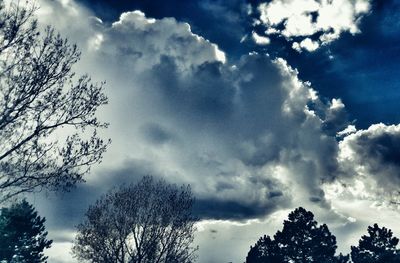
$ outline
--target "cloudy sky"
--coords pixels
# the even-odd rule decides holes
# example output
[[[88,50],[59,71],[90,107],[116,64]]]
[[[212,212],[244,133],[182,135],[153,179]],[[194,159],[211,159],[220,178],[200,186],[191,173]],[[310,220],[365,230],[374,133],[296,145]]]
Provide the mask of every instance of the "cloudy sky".
[[[338,239],[339,251],[346,252],[366,231],[367,226],[377,222],[391,229],[400,237],[400,200],[399,195],[400,175],[400,74],[398,65],[400,57],[400,3],[395,0],[195,0],[191,1],[171,0],[38,0],[40,7],[37,13],[41,25],[51,25],[71,41],[77,43],[82,52],[82,59],[73,70],[80,74],[88,73],[95,82],[106,81],[106,92],[111,102],[99,111],[99,117],[111,125],[103,134],[113,141],[101,165],[94,167],[86,182],[67,194],[33,195],[32,201],[47,221],[47,228],[54,243],[48,252],[50,262],[75,262],[69,253],[76,225],[80,222],[87,207],[111,187],[138,180],[144,175],[150,174],[173,183],[191,185],[197,201],[194,211],[201,219],[196,236],[200,263],[243,262],[249,249],[261,235],[275,233],[291,210],[301,205],[314,212],[318,221],[326,223]]]

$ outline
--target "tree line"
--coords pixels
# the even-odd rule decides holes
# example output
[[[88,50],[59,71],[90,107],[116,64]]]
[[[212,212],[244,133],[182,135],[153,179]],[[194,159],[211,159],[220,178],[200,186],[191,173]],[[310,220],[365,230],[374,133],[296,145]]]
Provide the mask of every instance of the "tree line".
[[[148,176],[135,184],[113,189],[103,196],[87,210],[84,220],[77,228],[77,233],[72,251],[74,256],[81,262],[104,263],[187,263],[196,262],[197,247],[193,245],[196,218],[190,213],[194,200],[188,186],[178,187]],[[390,229],[375,224],[367,228],[367,234],[361,237],[357,246],[351,246],[350,255],[336,254],[337,245],[335,236],[330,232],[326,224],[318,225],[312,212],[300,207],[290,213],[283,223],[283,228],[272,237],[264,235],[249,249],[245,263],[306,263],[310,262],[327,263],[400,263],[400,251],[397,247],[399,240]],[[44,225],[45,219],[40,217],[34,209],[26,200],[1,209],[0,218],[0,262],[24,263],[48,262],[43,250],[50,248],[52,241],[48,240]]]
[[[106,128],[108,124],[97,119],[96,112],[100,106],[107,104],[108,100],[103,91],[103,83],[93,83],[88,75],[77,76],[72,69],[81,56],[78,48],[59,35],[50,27],[40,30],[34,14],[37,8],[34,4],[20,5],[19,1],[6,4],[0,0],[0,203],[3,207],[0,211],[0,262],[25,263],[48,262],[44,251],[52,246],[45,228],[45,219],[38,214],[33,205],[23,198],[24,194],[43,190],[68,191],[83,179],[93,165],[100,163],[110,141],[99,136],[96,130]],[[194,199],[189,186],[175,186],[147,175],[137,183],[112,189],[89,207],[82,223],[77,226],[77,233],[72,252],[79,261],[102,263],[195,263],[197,247],[193,245],[197,219],[192,213]],[[368,227],[368,234],[360,238],[358,246],[351,247],[350,255],[335,255],[337,247],[336,240],[325,224],[318,226],[312,213],[300,207],[292,212],[284,223],[282,231],[278,231],[273,238],[264,235],[251,247],[245,263],[273,262],[367,262],[399,262],[398,240],[390,230],[375,225]]]
[[[319,225],[314,219],[313,213],[301,207],[299,207],[290,213],[287,220],[283,221],[283,230],[277,231],[273,238],[266,236],[261,237],[254,246],[251,246],[246,259],[246,263],[289,263],[293,262],[300,263],[312,262],[327,263],[395,263],[400,262],[400,250],[396,248],[400,240],[393,236],[393,232],[385,227],[379,227],[377,223],[367,229],[368,234],[361,237],[357,246],[351,246],[351,250],[350,255],[335,255],[337,247],[336,237],[330,232],[326,224]]]

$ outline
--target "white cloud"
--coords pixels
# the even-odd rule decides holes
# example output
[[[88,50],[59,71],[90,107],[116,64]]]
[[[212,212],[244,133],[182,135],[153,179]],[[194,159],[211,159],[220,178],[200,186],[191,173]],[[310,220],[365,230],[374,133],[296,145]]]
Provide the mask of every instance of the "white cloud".
[[[253,31],[252,33],[252,37],[256,44],[261,45],[266,45],[270,43],[270,39],[267,37],[261,36],[257,34],[257,33]]]
[[[358,202],[344,204],[339,202],[349,187],[341,189],[336,180],[352,180],[352,172],[361,180],[352,186],[360,195],[352,195],[356,200],[365,198],[360,194],[370,187],[369,175],[374,168],[387,175],[387,171],[366,153],[377,142],[360,144],[362,138],[374,139],[372,130],[355,132],[349,129],[344,105],[339,98],[324,103],[310,84],[299,79],[298,72],[283,59],[270,60],[269,56],[251,53],[232,64],[218,46],[191,32],[190,26],[171,18],[153,19],[138,11],[124,13],[117,22],[110,25],[94,19],[91,13],[76,5],[72,6],[80,13],[62,11],[69,5],[58,5],[53,1],[43,0],[42,4],[49,12],[41,16],[40,20],[54,25],[83,49],[83,58],[74,70],[82,73],[87,72],[97,81],[107,80],[106,86],[110,104],[99,113],[100,117],[112,124],[104,134],[114,139],[102,165],[94,169],[85,186],[92,191],[73,192],[79,201],[65,208],[65,214],[53,212],[69,201],[42,200],[38,207],[44,212],[53,231],[68,224],[68,218],[57,225],[57,217],[67,215],[79,217],[90,200],[105,190],[122,182],[130,182],[145,174],[161,176],[172,182],[191,184],[206,217],[225,219],[224,223],[210,223],[203,229],[218,228],[223,235],[219,240],[231,242],[229,248],[238,251],[232,261],[242,261],[245,243],[251,245],[265,231],[272,234],[291,208],[302,205],[315,212],[344,237],[348,226],[367,222],[365,216],[351,213],[350,206],[357,206]],[[210,232],[199,232],[200,258],[221,262],[222,256],[210,252],[212,241],[206,242]],[[59,239],[54,246],[50,260],[69,257],[68,244]],[[292,13],[296,9],[315,10],[314,1],[307,1],[306,5],[292,6],[292,1],[285,1]],[[398,130],[384,126],[378,133],[394,136]],[[250,229],[249,234],[236,241],[229,233],[236,232],[245,233]],[[259,218],[261,223],[235,224],[248,218]],[[340,132],[351,133],[338,144],[335,135]],[[302,50],[315,46],[311,39],[303,43]],[[388,181],[374,178],[378,186],[386,187]],[[270,21],[279,21],[283,16],[278,13]],[[366,6],[355,7],[361,14]],[[375,164],[365,169],[365,162]],[[56,14],[65,14],[60,20]],[[65,238],[71,240],[70,233]]]
[[[299,38],[303,38],[300,44],[297,42],[292,43],[294,49],[299,50],[304,49],[310,52],[314,51],[320,46],[339,38],[341,33],[346,32],[353,34],[359,33],[358,24],[359,18],[369,12],[370,4],[370,0],[334,0],[330,1],[326,0],[274,0],[267,3],[263,3],[259,5],[260,19],[265,27],[267,34],[278,32],[290,42],[294,37]],[[313,41],[309,38],[317,33],[321,33],[320,38]],[[283,24],[283,29],[280,28]]]
[[[111,104],[102,112],[102,116],[112,122],[107,134],[114,139],[101,169],[119,169],[126,160],[140,160],[144,163],[149,163],[154,173],[160,174],[178,182],[191,183],[197,195],[202,199],[235,202],[238,206],[251,207],[248,216],[258,216],[285,204],[295,197],[306,202],[310,199],[316,202],[325,202],[320,187],[320,181],[333,172],[336,143],[334,138],[326,135],[321,128],[325,121],[322,112],[331,112],[330,105],[320,102],[316,93],[309,85],[298,79],[296,70],[292,69],[283,59],[272,60],[267,56],[254,53],[244,56],[236,65],[224,65],[225,60],[218,56],[216,45],[192,33],[189,26],[172,18],[156,19],[147,18],[141,11],[123,13],[118,21],[109,26],[98,23],[91,25],[85,34],[79,36],[78,41],[85,43],[101,34],[102,40],[90,45],[85,45],[87,49],[80,65],[80,72],[90,72],[95,80],[106,79]],[[318,112],[311,114],[307,107],[310,102],[319,103],[320,107]],[[89,184],[101,181],[99,172],[88,178]],[[225,217],[237,211],[226,211]],[[247,214],[236,214],[241,217]]]
[[[314,51],[319,48],[319,44],[317,41],[313,41],[309,38],[306,38],[299,43],[297,42],[293,42],[292,47],[294,49],[298,51],[299,52],[301,52],[303,49],[308,51],[310,52]]]
[[[51,248],[46,251],[46,254],[50,257],[48,258],[49,262],[60,263],[73,263],[78,262],[77,260],[72,257],[71,251],[72,247],[72,243],[67,241],[63,242],[53,242]]]
[[[272,25],[276,25],[280,24],[284,20],[295,15],[300,15],[318,10],[319,6],[318,2],[311,0],[303,0],[299,1],[291,0],[276,1],[276,0],[268,3],[264,3],[260,4],[259,9],[261,13],[260,20],[266,24]],[[299,16],[298,19],[304,19]]]
[[[122,62],[129,62],[130,65],[135,65],[135,71],[145,70],[160,62],[162,56],[167,56],[173,58],[180,70],[184,70],[193,65],[199,65],[206,62],[219,61],[225,63],[225,54],[218,47],[202,37],[192,33],[189,24],[177,22],[174,18],[166,18],[158,20],[147,18],[141,11],[125,12],[120,17],[119,21],[113,23],[111,28],[104,28],[104,35],[103,46],[101,51],[115,58],[116,62],[120,61],[121,56],[126,57]]]
[[[341,137],[339,136],[345,136],[356,132],[357,130],[355,126],[353,125],[349,125],[343,130],[338,132],[337,135],[337,136]]]
[[[337,110],[344,109],[345,107],[345,106],[341,100],[342,99],[334,99],[336,98],[332,99],[330,107],[331,110]]]
[[[100,33],[98,34],[97,34],[90,39],[89,38],[88,45],[88,49],[96,51],[96,50],[100,49],[101,45],[104,40],[104,36]]]

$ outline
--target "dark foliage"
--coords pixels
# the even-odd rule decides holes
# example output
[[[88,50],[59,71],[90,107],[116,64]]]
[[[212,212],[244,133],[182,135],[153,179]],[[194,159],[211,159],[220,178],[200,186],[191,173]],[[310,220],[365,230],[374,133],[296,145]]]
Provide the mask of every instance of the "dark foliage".
[[[368,235],[362,236],[359,242],[359,246],[351,246],[351,258],[354,263],[400,263],[400,250],[396,248],[399,242],[399,238],[393,237],[393,234],[391,230],[384,227],[381,228],[376,224],[368,227]]]
[[[101,198],[87,210],[85,221],[78,226],[78,232],[73,250],[78,259],[99,263],[126,263],[130,262],[141,263],[188,263],[194,261],[196,248],[192,247],[195,219],[191,214],[193,199],[190,189],[186,187],[179,188],[164,181],[156,181],[151,177],[144,177],[139,183],[111,191]]]
[[[51,246],[52,241],[46,239],[47,233],[44,226],[45,218],[39,217],[33,206],[24,200],[22,202],[14,204],[8,208],[2,208],[0,218],[0,262],[21,263],[33,263],[46,262],[47,257],[44,256],[43,251]]]
[[[318,226],[312,213],[300,207],[289,214],[289,220],[284,221],[283,230],[276,233],[273,240],[268,236],[264,236],[257,242],[255,246],[251,248],[246,259],[246,263],[271,263],[294,262],[298,263],[317,262],[348,262],[348,257],[343,255],[335,256],[335,252],[337,247],[336,242],[336,238],[330,232],[328,228],[325,224]]]
[[[41,32],[38,28],[34,13],[37,9],[33,4],[23,8],[16,1],[6,5],[0,0],[0,164],[0,202],[19,194],[44,188],[65,190],[82,180],[82,176],[87,173],[91,165],[99,162],[107,144],[96,134],[96,129],[108,126],[98,121],[95,114],[98,107],[107,103],[107,99],[102,90],[102,85],[92,84],[88,76],[76,77],[71,67],[79,60],[80,53],[75,45],[71,45],[50,27]]]
[[[264,236],[260,238],[257,242],[254,247],[251,247],[247,257],[246,259],[246,263],[259,263],[270,262],[272,263],[283,262],[284,258],[281,252],[280,251],[278,244],[268,236]]]

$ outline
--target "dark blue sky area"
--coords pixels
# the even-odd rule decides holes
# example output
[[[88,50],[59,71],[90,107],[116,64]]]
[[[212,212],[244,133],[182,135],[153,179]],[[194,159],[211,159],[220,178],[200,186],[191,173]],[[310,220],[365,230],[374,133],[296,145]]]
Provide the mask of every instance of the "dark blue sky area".
[[[249,2],[256,7],[261,1],[255,0],[248,2],[242,0],[223,1],[213,0],[194,0],[190,1],[174,0],[129,0],[80,0],[106,22],[115,21],[123,11],[141,10],[149,17],[159,18],[168,17],[174,17],[178,20],[187,22],[192,26],[192,31],[219,45],[227,54],[231,63],[242,55],[251,51],[266,52],[275,57],[283,57],[294,67],[298,69],[301,79],[311,81],[313,87],[322,95],[328,98],[341,98],[345,104],[351,118],[358,128],[365,128],[374,123],[383,122],[387,124],[400,123],[400,65],[400,0],[379,0],[372,3],[372,12],[364,17],[360,24],[361,34],[354,35],[343,33],[340,39],[311,53],[306,52],[298,53],[291,48],[291,44],[281,37],[275,37],[271,39],[271,44],[263,47],[257,46],[250,41],[240,42],[240,38],[254,30],[251,25],[252,17],[248,16],[246,6]]]

